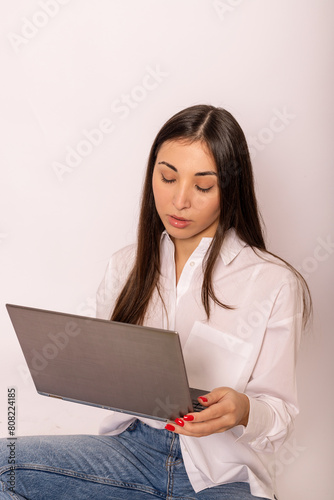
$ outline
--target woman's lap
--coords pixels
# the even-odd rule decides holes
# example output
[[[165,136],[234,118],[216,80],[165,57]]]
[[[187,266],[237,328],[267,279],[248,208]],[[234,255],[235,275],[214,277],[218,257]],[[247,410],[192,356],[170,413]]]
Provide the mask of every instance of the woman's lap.
[[[206,490],[195,494],[188,480],[181,456],[180,448],[177,435],[164,430],[158,431],[136,420],[125,432],[118,436],[43,436],[19,438],[15,441],[3,440],[0,452],[1,467],[0,500],[11,498],[37,500],[48,498],[56,499],[117,499],[121,500],[130,498],[136,500],[159,498],[181,499],[242,500],[255,499],[250,495],[247,483],[234,483]],[[15,469],[11,471],[11,465],[7,463],[10,456],[11,445],[15,459]],[[15,482],[15,494],[8,489]]]

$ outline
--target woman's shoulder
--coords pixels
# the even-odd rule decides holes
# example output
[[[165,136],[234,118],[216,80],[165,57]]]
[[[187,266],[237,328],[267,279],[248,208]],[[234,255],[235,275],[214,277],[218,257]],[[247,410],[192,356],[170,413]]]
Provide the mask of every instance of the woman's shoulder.
[[[273,283],[289,283],[299,281],[299,273],[294,269],[292,265],[270,251],[253,246],[241,238],[235,229],[231,228],[227,234],[220,253],[225,266],[230,266],[233,273],[238,272],[247,277],[253,282],[259,282],[268,281],[268,284]]]
[[[134,261],[136,254],[136,244],[133,243],[126,246],[114,252],[111,256],[110,261],[121,262],[128,262],[129,260]]]
[[[114,252],[109,259],[107,271],[109,274],[128,275],[133,267],[135,261],[136,253],[136,244],[130,244]]]
[[[104,318],[109,318],[113,307],[118,296],[133,266],[136,252],[135,249],[136,249],[135,245],[128,245],[112,254],[111,258],[109,260],[103,279],[98,288],[96,302],[97,300],[97,317]]]
[[[283,283],[294,283],[299,281],[298,274],[292,265],[283,259],[267,250],[262,250],[255,248],[247,247],[248,255],[254,266],[260,266],[261,270],[260,274],[265,277],[271,276],[276,279]]]

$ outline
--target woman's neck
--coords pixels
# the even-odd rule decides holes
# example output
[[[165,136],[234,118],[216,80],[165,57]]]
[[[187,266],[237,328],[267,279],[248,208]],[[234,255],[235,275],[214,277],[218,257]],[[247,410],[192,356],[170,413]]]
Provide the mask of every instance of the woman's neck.
[[[175,257],[176,279],[176,284],[177,284],[182,273],[184,266],[192,254],[199,244],[201,240],[186,239],[184,240],[172,238],[175,248]]]

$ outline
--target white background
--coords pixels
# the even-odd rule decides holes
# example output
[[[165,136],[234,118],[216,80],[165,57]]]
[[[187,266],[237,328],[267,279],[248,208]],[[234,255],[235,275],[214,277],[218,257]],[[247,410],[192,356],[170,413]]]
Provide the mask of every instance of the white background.
[[[200,103],[210,103],[227,108],[241,124],[251,147],[259,202],[266,225],[268,248],[288,260],[306,276],[313,295],[315,314],[313,332],[307,335],[299,357],[299,388],[301,413],[296,422],[295,436],[278,454],[277,468],[279,500],[331,500],[331,483],[333,467],[333,316],[333,147],[333,28],[334,3],[329,0],[182,0],[20,0],[0,2],[1,89],[0,100],[1,145],[0,234],[1,435],[7,437],[7,387],[16,386],[18,393],[18,434],[96,432],[105,411],[44,398],[36,394],[4,306],[8,302],[89,315],[94,315],[94,296],[112,251],[134,241],[143,173],[151,144],[163,122],[181,108]],[[104,129],[92,144],[85,135],[103,124]],[[75,165],[68,163],[72,150],[77,150]]]

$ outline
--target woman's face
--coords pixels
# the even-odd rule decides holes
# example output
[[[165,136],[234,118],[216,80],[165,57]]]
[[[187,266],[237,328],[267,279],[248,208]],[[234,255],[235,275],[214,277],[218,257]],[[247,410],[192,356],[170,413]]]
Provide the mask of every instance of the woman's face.
[[[174,241],[179,240],[191,240],[197,247],[202,237],[213,237],[219,222],[220,208],[220,196],[218,184],[217,169],[215,162],[205,143],[199,141],[191,143],[183,141],[167,141],[160,147],[154,168],[152,180],[153,190],[156,208],[164,226]]]

